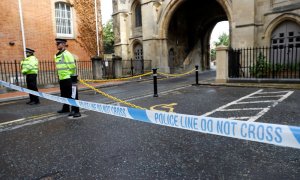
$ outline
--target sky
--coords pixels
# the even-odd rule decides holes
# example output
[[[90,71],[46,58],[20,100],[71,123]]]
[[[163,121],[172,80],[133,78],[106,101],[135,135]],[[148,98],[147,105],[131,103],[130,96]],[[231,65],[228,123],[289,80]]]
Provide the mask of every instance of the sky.
[[[106,24],[112,17],[112,0],[102,0],[101,3],[102,22],[104,24]],[[224,32],[228,34],[229,34],[229,26],[228,21],[222,21],[224,22],[219,22],[215,27],[212,33],[210,44],[211,44],[215,41],[217,41],[219,36]]]
[[[112,0],[102,0],[101,2],[101,6],[102,20],[102,24],[106,24],[112,17],[111,14],[112,16]]]
[[[223,22],[219,22],[218,25],[217,23],[213,30],[210,41],[211,46],[215,40],[216,41],[217,41],[219,36],[223,34],[224,32],[229,35],[229,25],[228,21],[221,21]]]

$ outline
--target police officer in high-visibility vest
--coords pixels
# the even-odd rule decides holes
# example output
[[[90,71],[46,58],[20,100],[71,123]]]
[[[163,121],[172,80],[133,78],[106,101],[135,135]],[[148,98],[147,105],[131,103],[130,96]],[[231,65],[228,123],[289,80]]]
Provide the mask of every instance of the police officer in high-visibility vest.
[[[63,39],[58,39],[57,37],[56,41],[57,49],[59,52],[55,55],[55,59],[56,67],[58,74],[60,87],[61,97],[70,98],[72,98],[72,81],[71,76],[75,75],[76,71],[76,67],[75,60],[72,54],[67,50],[66,51],[66,46],[67,40]],[[81,115],[79,111],[79,108],[77,107],[72,106],[71,109],[71,113],[69,113],[69,116],[78,117],[82,116]],[[70,108],[68,104],[63,104],[63,106],[61,110],[57,111],[59,113],[66,113],[70,112]],[[78,99],[78,95],[76,92],[76,99]]]
[[[26,48],[26,57],[25,59],[21,61],[21,71],[23,75],[26,75],[26,78],[27,88],[34,91],[38,91],[37,84],[38,65],[38,60],[34,55],[35,50],[28,48]],[[30,94],[29,95],[30,101],[26,102],[26,104],[33,105],[38,104],[40,103],[39,98],[40,97]]]

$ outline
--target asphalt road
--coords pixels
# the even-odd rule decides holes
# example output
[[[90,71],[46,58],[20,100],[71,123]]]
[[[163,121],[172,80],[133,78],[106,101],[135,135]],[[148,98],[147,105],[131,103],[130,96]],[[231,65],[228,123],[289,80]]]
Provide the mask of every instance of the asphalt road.
[[[300,150],[218,136],[144,123],[88,111],[82,110],[83,117],[76,119],[69,118],[65,115],[59,115],[55,113],[62,105],[46,100],[41,100],[41,105],[35,106],[25,105],[25,100],[0,104],[0,179],[159,179],[298,179],[300,172]],[[152,97],[153,86],[151,81],[136,82],[103,89],[103,91],[142,107],[195,115],[210,113],[210,116],[226,118],[231,117],[244,117],[245,121],[255,117],[255,122],[260,122],[300,126],[299,100],[300,96],[300,91],[293,90],[246,88],[214,86],[191,86],[195,79],[191,76],[180,78],[159,80],[159,98]],[[91,91],[80,92],[80,99],[90,101],[102,103],[112,103],[112,101]],[[213,76],[213,72],[200,73],[200,80],[209,78]],[[223,111],[222,106],[236,110],[234,111]],[[261,114],[259,108],[268,109]]]

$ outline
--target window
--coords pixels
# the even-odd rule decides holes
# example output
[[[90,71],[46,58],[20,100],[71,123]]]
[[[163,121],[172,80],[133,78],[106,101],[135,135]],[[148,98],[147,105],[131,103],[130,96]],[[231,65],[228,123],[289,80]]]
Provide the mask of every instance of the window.
[[[141,27],[142,25],[142,20],[141,9],[141,5],[139,4],[137,4],[135,10],[135,27]]]
[[[71,8],[69,4],[62,2],[59,2],[55,3],[55,11],[56,29],[56,33],[58,37],[67,37],[71,38],[74,36],[73,33],[73,25]]]

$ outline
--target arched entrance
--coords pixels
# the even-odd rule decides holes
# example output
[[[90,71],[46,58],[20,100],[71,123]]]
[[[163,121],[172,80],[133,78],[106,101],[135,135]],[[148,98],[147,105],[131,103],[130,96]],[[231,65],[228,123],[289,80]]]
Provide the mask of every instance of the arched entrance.
[[[167,41],[167,50],[173,49],[176,52],[173,58],[174,62],[168,62],[169,68],[173,68],[175,73],[182,72],[194,68],[195,65],[200,65],[201,70],[209,69],[210,65],[209,58],[210,48],[209,44],[210,36],[215,25],[221,21],[230,21],[230,19],[227,15],[229,11],[225,9],[227,0],[204,0],[200,1],[186,0],[187,1],[179,0],[170,4],[169,7],[170,12],[165,12],[166,19],[162,23],[162,27],[166,29],[165,34]],[[172,58],[168,57],[169,61]],[[169,56],[173,54],[168,53]]]

